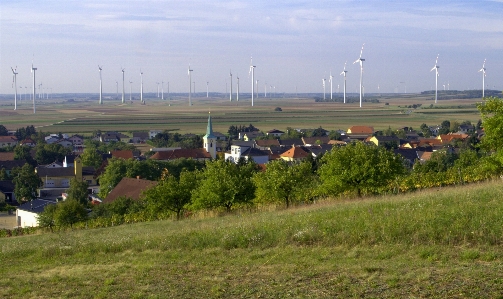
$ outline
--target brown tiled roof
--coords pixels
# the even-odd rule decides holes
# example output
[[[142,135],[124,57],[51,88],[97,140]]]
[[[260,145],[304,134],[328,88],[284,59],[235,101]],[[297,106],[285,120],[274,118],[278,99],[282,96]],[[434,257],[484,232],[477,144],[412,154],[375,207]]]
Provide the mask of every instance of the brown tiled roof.
[[[321,136],[317,137],[303,137],[302,139],[304,143],[304,145],[311,145],[318,144],[317,141],[319,141],[321,145],[322,144],[328,144],[328,143],[330,140],[331,139],[327,136]]]
[[[14,136],[0,136],[0,142],[16,142],[19,140]]]
[[[422,138],[424,139],[419,139],[419,143],[418,146],[431,145],[431,146],[438,145],[442,145],[442,141],[441,139],[431,138]]]
[[[122,196],[136,200],[140,199],[142,192],[152,187],[156,186],[158,182],[154,181],[147,180],[135,178],[123,178],[108,195],[102,203],[109,203],[115,201],[118,197]]]
[[[353,134],[372,134],[374,133],[374,129],[373,127],[365,126],[353,126],[349,128],[347,132]]]
[[[463,140],[467,138],[469,136],[466,134],[442,134],[438,136],[437,139],[439,139],[444,143],[448,143],[455,139],[459,139]]]
[[[267,139],[265,140],[255,140],[256,145],[260,147],[281,146],[278,140],[276,139]]]
[[[128,159],[133,158],[133,151],[129,150],[114,150],[116,151],[111,151],[111,153],[112,157],[117,158]]]
[[[0,161],[7,161],[14,160],[14,152],[0,152]]]
[[[427,161],[431,159],[431,154],[432,156],[433,152],[423,152],[420,157],[421,160],[426,161]]]
[[[292,147],[292,148],[279,156],[284,157],[286,157],[296,159],[300,159],[308,157],[310,154],[306,152],[306,151],[299,147]]]
[[[171,160],[183,158],[204,159],[210,159],[211,155],[204,149],[174,149],[176,150],[166,151],[160,151],[154,154],[150,159],[159,160]]]

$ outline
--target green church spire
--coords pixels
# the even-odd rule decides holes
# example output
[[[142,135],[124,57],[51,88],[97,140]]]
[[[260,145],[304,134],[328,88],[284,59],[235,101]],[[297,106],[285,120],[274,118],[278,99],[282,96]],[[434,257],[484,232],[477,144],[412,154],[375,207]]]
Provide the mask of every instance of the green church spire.
[[[206,135],[203,137],[208,138],[216,138],[213,134],[212,125],[211,114],[209,114],[208,122],[207,127]]]

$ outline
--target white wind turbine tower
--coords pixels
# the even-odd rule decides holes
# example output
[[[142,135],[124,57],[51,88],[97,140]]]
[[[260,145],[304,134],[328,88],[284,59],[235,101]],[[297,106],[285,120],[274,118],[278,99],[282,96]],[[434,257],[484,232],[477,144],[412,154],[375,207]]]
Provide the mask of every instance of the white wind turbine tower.
[[[331,73],[331,72],[330,70],[330,75],[329,79],[330,85],[330,98],[332,101],[333,97],[333,77]]]
[[[479,72],[482,72],[482,80],[483,78],[482,82],[483,84],[482,93],[482,98],[486,97],[485,96],[485,82],[486,70],[485,66],[486,60],[485,58],[483,64],[482,69],[479,70]]]
[[[122,71],[123,82],[122,95],[122,102],[124,105],[125,99],[125,87],[124,76],[125,70],[123,67],[121,71]]]
[[[230,89],[229,98],[231,102],[232,100],[232,89],[233,91],[232,86],[232,73],[230,69]]]
[[[323,91],[323,99],[325,100],[326,99],[325,94],[325,85],[326,79],[324,78],[322,79]]]
[[[191,72],[193,71],[190,67],[190,63],[189,65],[188,71],[189,81],[189,106],[192,106],[191,101],[191,93],[192,89]]]
[[[102,99],[102,77],[101,70],[102,72],[102,67],[98,65],[100,77],[100,87],[99,102],[100,105],[103,104]]]
[[[142,77],[143,73],[140,68],[140,75],[141,79],[140,88],[140,100],[142,104],[145,104],[143,98],[143,82]]]
[[[161,83],[157,82],[156,81],[157,87],[157,98],[159,98],[159,84]]]
[[[35,73],[37,69],[33,67],[33,61],[32,64],[31,71],[33,75],[33,113],[36,113],[35,98],[36,92]]]
[[[254,66],[252,62],[252,57],[251,59],[249,72],[249,76],[251,72],[252,78],[252,106],[254,106],[254,82],[255,84],[254,75],[254,70],[256,66]]]
[[[366,60],[362,58],[362,54],[364,46],[364,44],[363,43],[361,51],[360,56],[353,64],[359,62],[360,66],[360,72],[361,70],[360,79],[360,109],[362,106],[362,97],[363,79],[363,62]]]
[[[437,63],[438,63],[438,59],[439,55],[437,55],[436,61],[434,66],[430,71],[430,72],[434,70],[435,70],[435,79],[436,77],[435,84],[435,104],[437,103],[438,85],[438,79],[439,75],[438,71],[439,67]]]
[[[164,91],[163,86],[164,82],[162,80],[161,85],[161,92],[162,98],[160,99],[164,100]]]
[[[130,81],[129,80],[130,86],[130,101],[132,104],[132,83],[134,82]]]
[[[116,81],[116,99],[118,99],[118,81]]]
[[[344,82],[343,91],[344,97],[343,95],[344,101],[345,104],[346,102],[346,74],[347,72],[345,68],[346,67],[346,63],[345,62],[344,69],[341,73],[340,75],[344,75]]]
[[[209,98],[209,82],[208,81],[206,82],[207,86],[207,98]]]
[[[13,82],[15,90],[15,105],[14,110],[17,110],[17,73],[18,75],[17,70],[17,65],[15,69],[14,70],[11,66],[11,69],[13,73]]]
[[[237,76],[237,103],[239,100],[239,76]]]

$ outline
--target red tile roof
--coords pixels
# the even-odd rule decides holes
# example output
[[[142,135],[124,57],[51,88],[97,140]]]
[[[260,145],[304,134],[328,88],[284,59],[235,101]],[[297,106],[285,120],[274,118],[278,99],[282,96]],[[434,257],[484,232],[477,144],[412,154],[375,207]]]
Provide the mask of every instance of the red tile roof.
[[[348,129],[347,133],[354,134],[372,134],[374,133],[374,129],[373,127],[365,126],[353,126]]]
[[[14,136],[0,136],[0,142],[16,142],[19,140]]]
[[[306,151],[299,147],[293,147],[279,156],[284,157],[296,159],[300,159],[308,157],[310,154],[306,152]]]
[[[109,203],[115,201],[118,197],[122,196],[130,198],[136,200],[140,199],[142,192],[152,187],[156,186],[158,182],[154,181],[146,180],[135,178],[123,178],[108,195],[102,203]]]
[[[111,151],[112,158],[113,157],[117,158],[128,159],[133,158],[133,151],[129,150],[114,150],[116,151]]]
[[[14,160],[14,152],[0,152],[0,161],[9,161]]]

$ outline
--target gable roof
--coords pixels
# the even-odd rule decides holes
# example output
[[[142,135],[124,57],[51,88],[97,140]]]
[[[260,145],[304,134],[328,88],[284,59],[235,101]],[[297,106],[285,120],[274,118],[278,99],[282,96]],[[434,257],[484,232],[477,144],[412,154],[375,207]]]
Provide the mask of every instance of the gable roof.
[[[373,134],[374,132],[374,128],[369,126],[353,126],[348,129],[347,133],[352,134]]]
[[[75,168],[71,167],[51,168],[41,168],[37,167],[35,170],[38,176],[41,177],[49,176],[52,177],[68,177],[75,176]],[[82,170],[82,175],[94,175],[96,171],[94,167],[83,167]]]
[[[14,192],[15,185],[14,184],[12,181],[4,180],[5,181],[0,181],[0,192],[3,193],[10,193]]]
[[[133,132],[133,138],[135,138],[148,139],[149,137],[149,133],[147,132]]]
[[[171,160],[183,158],[204,159],[210,159],[211,155],[204,149],[174,149],[176,150],[164,151],[160,151],[151,156],[150,159],[159,160]]]
[[[11,170],[16,167],[21,167],[25,165],[27,163],[26,160],[9,160],[7,161],[0,161],[0,169],[4,168],[7,170]]]
[[[308,157],[310,154],[300,147],[293,147],[279,156],[284,157],[296,159],[300,159]]]
[[[302,145],[304,144],[302,140],[303,139],[286,139],[284,140],[280,139],[279,142],[281,146],[287,146]]]
[[[267,132],[269,134],[284,134],[284,132],[276,129],[273,129]]]
[[[35,199],[22,204],[17,208],[20,210],[27,211],[35,213],[40,213],[44,211],[45,206],[52,204],[56,204],[55,202],[41,199]]]
[[[19,140],[14,136],[0,136],[0,142],[16,142]]]
[[[108,195],[103,201],[103,203],[109,203],[115,201],[118,197],[122,196],[136,200],[139,200],[142,192],[153,187],[157,185],[158,182],[136,178],[123,178]]]
[[[278,140],[276,139],[267,139],[265,140],[255,140],[255,144],[260,147],[281,146]]]
[[[255,156],[269,156],[269,154],[264,151],[261,150],[256,148],[249,148],[240,154],[242,155],[240,156],[248,156],[246,157]]]
[[[321,144],[328,144],[329,140],[330,142],[330,137],[326,136],[319,136],[315,137],[302,137],[303,144],[306,145],[317,145],[318,140]]]
[[[0,152],[0,161],[9,161],[14,160],[14,154],[15,156],[14,152]]]
[[[112,151],[109,153],[113,156],[112,157],[118,158],[127,159],[133,158],[133,151],[131,150],[114,150],[116,151]]]

